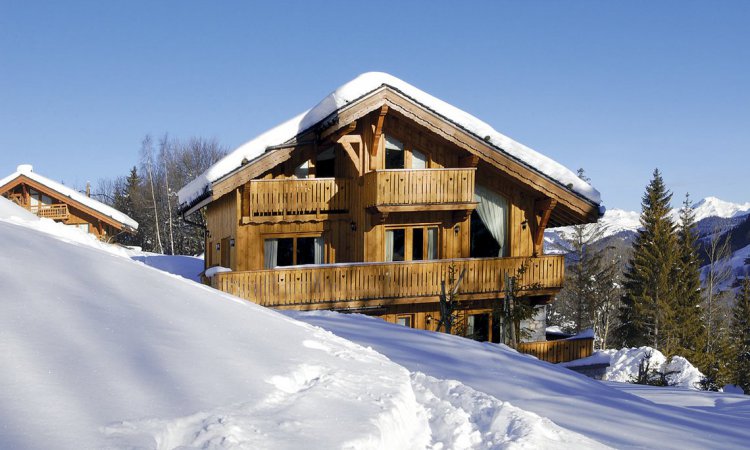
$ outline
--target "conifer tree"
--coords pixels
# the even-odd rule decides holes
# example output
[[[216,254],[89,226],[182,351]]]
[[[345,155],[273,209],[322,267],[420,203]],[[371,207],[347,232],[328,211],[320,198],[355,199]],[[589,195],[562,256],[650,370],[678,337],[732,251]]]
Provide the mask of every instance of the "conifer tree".
[[[706,332],[702,320],[700,269],[700,261],[696,245],[697,238],[695,216],[690,204],[689,193],[685,198],[680,213],[680,221],[677,231],[678,256],[675,266],[674,282],[676,290],[676,297],[674,305],[672,342],[668,353],[683,356],[695,364],[700,366],[704,359],[703,351],[705,347]]]
[[[669,215],[672,194],[666,189],[660,171],[656,169],[642,199],[641,228],[637,234],[633,246],[633,255],[624,274],[624,294],[621,307],[620,339],[626,346],[638,346],[649,345],[661,351],[669,341],[670,326],[675,295],[675,286],[673,277],[677,246],[674,224]]]
[[[745,276],[741,287],[736,296],[735,303],[732,312],[731,332],[730,333],[731,338],[730,352],[731,350],[730,372],[731,372],[730,379],[736,385],[742,388],[745,394],[750,395],[750,276]]]

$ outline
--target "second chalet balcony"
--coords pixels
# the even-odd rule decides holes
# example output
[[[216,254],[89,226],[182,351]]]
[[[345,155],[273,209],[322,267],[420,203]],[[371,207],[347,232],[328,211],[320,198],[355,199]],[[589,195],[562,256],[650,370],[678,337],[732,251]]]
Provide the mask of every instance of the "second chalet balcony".
[[[243,221],[268,222],[291,220],[306,220],[317,219],[322,220],[334,215],[348,213],[350,192],[348,179],[321,178],[301,179],[293,178],[289,179],[251,180],[246,187],[243,196]]]
[[[51,205],[33,205],[29,207],[30,212],[42,218],[47,218],[55,220],[64,220],[69,218],[69,212],[67,204],[53,204]]]
[[[441,280],[446,278],[450,267],[454,267],[458,272],[465,270],[465,275],[459,289],[460,300],[473,300],[502,297],[504,292],[504,274],[514,275],[522,265],[526,265],[526,271],[518,282],[519,286],[525,286],[525,295],[546,295],[557,291],[562,285],[564,274],[564,258],[561,254],[537,257],[470,258],[403,262],[353,263],[281,267],[273,269],[219,273],[211,277],[211,285],[215,288],[268,307],[309,310],[320,309],[348,309],[381,307],[386,304],[436,302],[441,291]]]
[[[454,168],[450,169],[412,169],[378,170],[364,174],[364,197],[365,207],[375,212],[384,213],[407,211],[469,210],[474,209],[476,205],[474,200],[475,168]]]

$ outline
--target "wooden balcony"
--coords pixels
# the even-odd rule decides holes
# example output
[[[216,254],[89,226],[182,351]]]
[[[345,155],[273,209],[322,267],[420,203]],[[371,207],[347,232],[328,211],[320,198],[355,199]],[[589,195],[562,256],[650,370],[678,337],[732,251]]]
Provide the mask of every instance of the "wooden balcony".
[[[475,168],[459,168],[455,169],[416,169],[378,170],[366,173],[364,177],[364,205],[372,211],[383,213],[406,211],[433,210],[473,210],[476,205],[474,200]]]
[[[519,286],[534,286],[530,294],[548,294],[562,287],[564,272],[564,259],[560,254],[531,258],[518,257],[506,258],[479,258],[383,263],[359,263],[288,267],[265,270],[219,273],[212,278],[211,283],[214,288],[265,306],[292,309],[332,309],[378,307],[387,304],[437,302],[439,297],[441,280],[445,278],[451,265],[459,271],[467,269],[459,291],[462,300],[495,298],[503,294],[503,273],[515,274],[520,265],[527,264],[527,270],[519,282]]]
[[[64,220],[69,218],[69,213],[67,204],[54,204],[52,205],[35,205],[29,206],[29,211],[41,218],[47,218],[55,220]]]
[[[319,178],[315,179],[295,179],[251,180],[246,187],[243,196],[243,222],[247,223],[251,221],[264,222],[277,222],[291,220],[309,220],[314,219],[325,220],[332,215],[348,213],[350,192],[348,179]]]

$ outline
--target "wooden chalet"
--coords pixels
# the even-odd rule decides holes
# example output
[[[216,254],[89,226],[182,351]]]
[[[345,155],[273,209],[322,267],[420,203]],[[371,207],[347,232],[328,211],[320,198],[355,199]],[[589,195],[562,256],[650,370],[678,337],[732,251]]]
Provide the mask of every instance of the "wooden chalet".
[[[133,219],[109,206],[91,198],[88,189],[85,195],[66,186],[35,173],[31,165],[19,165],[16,172],[0,180],[0,195],[5,197],[40,217],[51,219],[69,226],[78,228],[94,235],[102,240],[107,240],[120,233],[135,233],[138,225]]]
[[[527,266],[520,284],[531,287],[523,293],[539,305],[548,303],[561,287],[564,274],[563,256],[543,254],[544,228],[593,222],[600,217],[599,193],[559,164],[500,134],[477,119],[387,74],[367,73],[338,89],[313,109],[243,145],[179,192],[184,217],[204,209],[206,218],[205,267],[223,266],[232,271],[212,274],[211,286],[271,308],[307,310],[324,309],[370,314],[405,326],[435,330],[439,317],[439,294],[450,267],[466,272],[459,288],[462,330],[480,340],[496,340],[490,313],[493,303],[504,297],[504,273],[515,275],[520,266]]]

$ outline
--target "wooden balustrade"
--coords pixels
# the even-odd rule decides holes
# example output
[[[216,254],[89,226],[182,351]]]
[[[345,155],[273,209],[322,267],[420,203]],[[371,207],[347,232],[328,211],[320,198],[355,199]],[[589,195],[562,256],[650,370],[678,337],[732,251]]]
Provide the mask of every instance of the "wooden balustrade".
[[[558,363],[572,361],[578,359],[587,357],[593,355],[593,338],[588,338],[584,339],[569,339],[550,341],[542,341],[519,343],[517,349],[519,352],[532,355],[541,360],[553,363]]]
[[[314,216],[318,218],[324,218],[331,214],[344,213],[348,211],[350,190],[348,179],[318,178],[316,179],[292,179],[252,180],[243,200],[248,202],[249,217],[253,220],[260,219],[271,219],[284,220],[292,216],[296,218],[300,216]]]
[[[29,207],[30,212],[37,215],[39,217],[53,219],[63,220],[69,218],[69,212],[67,204],[53,204],[51,205],[33,205]]]
[[[455,169],[414,169],[380,170],[369,172],[364,175],[364,196],[365,206],[370,208],[419,206],[440,205],[455,205],[466,206],[473,205],[474,200],[475,168],[457,168]]]
[[[451,264],[459,271],[466,270],[459,292],[463,299],[493,298],[503,292],[504,272],[514,276],[519,268],[526,263],[527,269],[517,284],[531,291],[542,291],[561,287],[563,281],[564,259],[559,254],[532,258],[514,257],[510,258],[481,258],[379,263],[359,263],[288,267],[265,270],[219,273],[213,277],[211,283],[213,287],[265,306],[276,307],[294,306],[309,309],[325,308],[326,304],[346,302],[363,302],[386,299],[407,299],[411,301],[435,301],[440,292],[440,281],[446,277]]]

